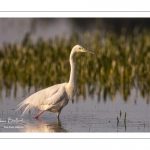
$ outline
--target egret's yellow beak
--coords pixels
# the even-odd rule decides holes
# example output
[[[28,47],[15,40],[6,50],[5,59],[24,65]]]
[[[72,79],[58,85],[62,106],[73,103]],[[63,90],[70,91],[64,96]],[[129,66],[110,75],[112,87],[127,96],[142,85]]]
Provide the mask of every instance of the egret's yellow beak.
[[[95,54],[94,52],[87,50],[83,49],[82,52],[86,52],[90,53]]]

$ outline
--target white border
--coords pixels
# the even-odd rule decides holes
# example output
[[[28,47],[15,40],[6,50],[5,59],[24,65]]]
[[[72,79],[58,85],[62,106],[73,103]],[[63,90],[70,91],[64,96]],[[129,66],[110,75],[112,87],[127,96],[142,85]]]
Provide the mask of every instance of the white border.
[[[20,140],[18,139],[14,140],[11,139],[7,140],[1,140],[1,143],[0,148],[18,150],[24,149],[27,150],[33,149],[40,150],[50,149],[61,150],[81,150],[79,149],[90,150],[100,149],[109,150],[113,149],[116,150],[126,150],[127,148],[135,150],[143,150],[141,149],[148,150],[149,148],[149,139],[142,140],[138,139],[134,140],[114,140],[110,139],[104,140],[105,139],[98,140],[100,139],[95,139],[89,140],[85,139],[71,140],[65,139],[58,140],[52,139],[36,140],[38,139],[32,140],[29,139],[25,140]]]
[[[73,1],[67,0],[10,0],[1,0],[0,3],[0,11],[100,11],[98,10],[105,11],[149,11],[149,1],[147,0],[142,1],[138,0],[139,1],[127,0],[84,0],[77,0]]]
[[[89,17],[96,18],[111,18],[109,17],[118,18],[141,18],[139,17],[145,18],[149,18],[150,16],[150,12],[0,12],[0,17],[3,18],[10,18],[8,17],[15,18],[41,18],[39,17],[46,18],[78,18],[76,17],[83,18],[91,18]]]
[[[33,139],[65,139],[150,139],[150,133],[120,133],[112,132],[114,133],[106,132],[92,133],[88,133],[84,132],[86,133],[0,133],[0,139],[21,139],[19,138],[28,139],[26,138]]]

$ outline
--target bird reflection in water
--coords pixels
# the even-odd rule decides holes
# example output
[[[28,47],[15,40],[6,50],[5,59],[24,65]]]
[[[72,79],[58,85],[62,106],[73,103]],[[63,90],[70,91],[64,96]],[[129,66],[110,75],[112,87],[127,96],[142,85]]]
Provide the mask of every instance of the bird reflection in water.
[[[40,119],[36,119],[35,121],[37,122],[33,123],[29,123],[29,122],[25,124],[24,129],[25,132],[66,132],[68,131],[64,129],[62,125],[60,120],[54,121],[56,122],[46,122]]]

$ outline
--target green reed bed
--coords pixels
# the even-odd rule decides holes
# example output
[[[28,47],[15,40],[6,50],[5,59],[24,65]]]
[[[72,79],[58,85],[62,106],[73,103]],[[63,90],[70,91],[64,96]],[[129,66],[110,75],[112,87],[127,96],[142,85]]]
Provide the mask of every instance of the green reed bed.
[[[104,34],[97,30],[92,32],[91,33],[87,32],[81,35],[74,33],[68,38],[63,37],[55,37],[54,39],[50,39],[46,41],[40,38],[35,44],[27,33],[21,44],[4,44],[0,51],[0,90],[2,91],[3,87],[6,91],[6,95],[9,96],[11,92],[13,85],[16,89],[19,84],[23,89],[26,87],[30,88],[34,86],[36,90],[50,86],[57,83],[66,82],[69,80],[70,72],[69,56],[71,50],[74,45],[78,44],[82,45],[86,49],[94,51],[95,55],[84,54],[78,55],[78,53],[76,57],[77,77],[77,98],[82,95],[85,100],[86,98],[86,86],[87,88],[87,92],[93,97],[96,93],[99,101],[101,96],[106,100],[108,95],[112,100],[116,100],[115,99],[116,92],[119,92],[122,96],[125,101],[130,94],[132,88],[138,89],[143,97],[147,97],[147,102],[149,102],[150,88],[150,30],[145,30],[138,32],[140,31],[135,30],[131,33],[127,33],[124,29],[120,35],[111,32],[107,32]],[[14,96],[16,96],[16,92],[14,92]]]

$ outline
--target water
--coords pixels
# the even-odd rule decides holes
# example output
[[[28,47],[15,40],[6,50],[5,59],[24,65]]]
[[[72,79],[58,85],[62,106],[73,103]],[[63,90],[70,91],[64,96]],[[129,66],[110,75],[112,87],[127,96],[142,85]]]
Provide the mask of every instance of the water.
[[[46,40],[46,39],[53,38],[56,36],[59,36],[63,34],[69,35],[71,31],[71,28],[69,20],[65,19],[59,19],[55,18],[48,20],[49,19],[23,18],[0,18],[0,47],[2,47],[3,43],[10,43],[12,44],[16,42],[16,43],[20,43],[24,37],[26,35],[24,34],[30,33],[32,36],[33,41],[37,41],[37,39],[41,37]]]
[[[2,92],[2,99],[5,99],[5,101],[2,101],[0,105],[0,131],[3,132],[150,132],[150,119],[149,112],[150,114],[149,104],[146,103],[146,99],[142,98],[138,92],[137,96],[135,89],[132,90],[131,95],[126,103],[121,97],[121,95],[117,94],[114,102],[108,97],[106,102],[102,99],[99,101],[97,101],[97,97],[95,94],[93,98],[87,94],[86,97],[87,97],[86,101],[80,97],[77,101],[75,96],[74,102],[70,101],[66,107],[62,111],[60,116],[60,120],[58,123],[56,114],[50,112],[46,112],[40,116],[38,120],[33,118],[39,111],[32,112],[28,114],[23,117],[20,117],[21,111],[16,112],[15,109],[17,104],[19,104],[23,99],[20,88],[18,88],[19,93],[16,98],[13,97],[13,88],[11,92],[12,93],[10,97],[8,98],[5,97],[5,91]],[[118,116],[119,121],[120,122],[116,121]],[[29,92],[26,96],[30,95]],[[33,90],[32,88],[31,92],[32,94]],[[136,102],[134,101],[136,96]],[[126,112],[126,118],[124,117]]]

